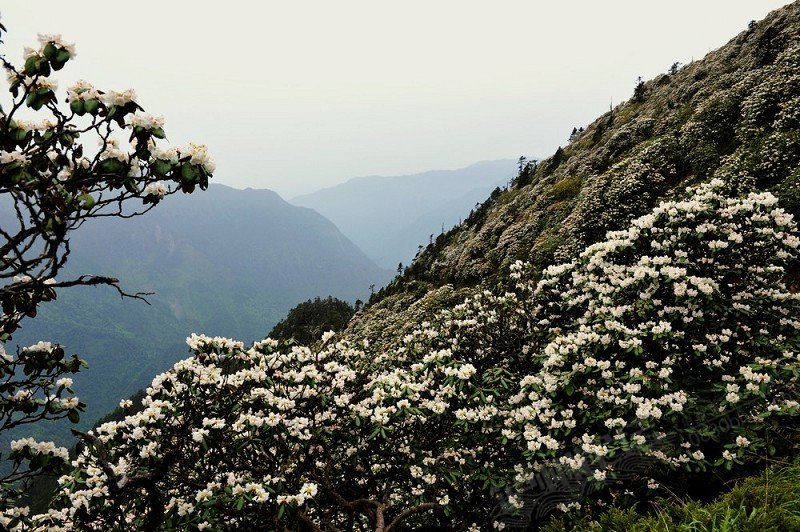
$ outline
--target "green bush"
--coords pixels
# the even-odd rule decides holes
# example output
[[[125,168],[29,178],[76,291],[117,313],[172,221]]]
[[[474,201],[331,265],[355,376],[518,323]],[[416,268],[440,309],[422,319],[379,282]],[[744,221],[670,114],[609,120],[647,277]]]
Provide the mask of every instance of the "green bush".
[[[727,493],[707,504],[694,501],[684,502],[662,500],[649,509],[644,506],[629,508],[612,507],[594,518],[587,517],[576,523],[570,523],[561,518],[552,520],[541,528],[546,532],[569,530],[582,531],[597,530],[626,532],[631,531],[734,531],[751,532],[800,530],[800,459],[791,464],[776,465],[767,469],[763,474],[744,480]]]
[[[333,330],[338,332],[345,327],[355,312],[354,308],[347,302],[329,296],[325,300],[318,297],[313,300],[309,299],[290,310],[286,318],[277,324],[269,334],[271,338],[278,340],[287,340],[292,339],[299,343],[307,344],[318,340],[324,332]]]
[[[578,175],[567,177],[555,183],[549,188],[548,193],[553,197],[554,201],[561,201],[568,200],[577,196],[581,190],[582,178]]]

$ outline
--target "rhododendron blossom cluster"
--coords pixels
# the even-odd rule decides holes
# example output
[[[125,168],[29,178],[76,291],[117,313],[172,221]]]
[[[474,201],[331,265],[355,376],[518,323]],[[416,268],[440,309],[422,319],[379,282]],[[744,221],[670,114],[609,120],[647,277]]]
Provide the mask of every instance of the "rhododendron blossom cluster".
[[[23,482],[38,473],[57,473],[67,458],[66,451],[54,447],[52,442],[39,444],[18,436],[23,426],[42,421],[66,418],[75,423],[86,406],[72,395],[72,380],[65,375],[75,373],[85,364],[76,357],[66,357],[62,347],[46,342],[12,350],[9,343],[23,320],[37,315],[39,304],[56,298],[57,289],[79,285],[111,285],[123,296],[142,297],[122,291],[116,278],[88,275],[69,279],[58,276],[68,259],[70,233],[91,218],[118,216],[126,218],[145,213],[170,193],[206,188],[215,166],[204,145],[191,144],[185,148],[167,148],[162,120],[143,113],[132,90],[118,92],[100,90],[82,79],[59,96],[58,82],[51,76],[75,57],[75,47],[56,35],[40,35],[38,48],[25,48],[23,65],[17,65],[0,53],[0,63],[6,71],[9,96],[0,108],[0,198],[5,214],[0,236],[0,440],[13,440],[11,451],[0,449],[0,460],[9,465],[0,471],[0,509],[6,508],[19,492]],[[6,30],[0,24],[0,38]],[[170,157],[160,155],[172,150]]]
[[[785,285],[786,266],[797,260],[799,242],[795,224],[768,193],[737,194],[716,180],[688,191],[684,200],[663,203],[624,231],[612,232],[568,263],[547,268],[540,276],[521,261],[512,265],[505,288],[481,291],[419,326],[390,349],[374,349],[368,339],[327,334],[314,346],[301,346],[267,339],[248,346],[230,339],[193,335],[187,341],[193,355],[154,379],[141,405],[122,421],[106,423],[83,437],[84,445],[69,474],[59,478],[61,506],[45,515],[31,516],[19,508],[5,517],[37,526],[90,529],[166,527],[285,529],[355,528],[385,530],[437,522],[466,529],[500,528],[530,512],[530,484],[542,470],[585,472],[585,480],[601,493],[617,492],[615,459],[633,456],[648,460],[649,472],[637,481],[655,493],[662,485],[650,476],[660,471],[732,468],[765,453],[767,436],[788,416],[798,415],[797,380],[800,370],[800,300]],[[713,421],[734,412],[745,423],[722,425]],[[565,512],[587,501],[561,503]]]

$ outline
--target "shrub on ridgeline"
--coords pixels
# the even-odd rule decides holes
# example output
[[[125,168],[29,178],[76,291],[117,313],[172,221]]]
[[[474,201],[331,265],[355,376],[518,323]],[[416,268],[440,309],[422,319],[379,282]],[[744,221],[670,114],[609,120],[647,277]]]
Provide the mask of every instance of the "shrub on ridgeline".
[[[786,267],[797,259],[796,225],[769,193],[751,193],[739,198],[718,179],[693,190],[685,200],[663,203],[623,231],[613,232],[569,263],[545,269],[540,281],[521,261],[513,265],[508,287],[496,293],[483,291],[424,323],[391,349],[373,349],[368,341],[338,340],[329,332],[311,349],[269,339],[247,346],[229,339],[192,336],[188,342],[195,355],[155,378],[145,397],[145,410],[93,430],[73,472],[60,478],[62,508],[32,519],[39,527],[68,525],[89,529],[163,527],[309,529],[353,526],[384,531],[435,523],[461,529],[526,522],[531,510],[526,492],[541,471],[564,471],[584,484],[587,500],[561,503],[564,510],[648,484],[649,476],[673,470],[723,472],[774,451],[766,439],[798,413],[797,380],[800,369],[800,300],[785,287]],[[647,461],[646,475],[618,486],[616,460],[627,457]],[[744,423],[723,425],[714,421],[735,413]]]
[[[40,35],[38,49],[26,48],[23,67],[17,67],[1,54],[0,61],[8,73],[9,106],[0,108],[0,203],[3,208],[0,234],[0,435],[8,436],[11,430],[36,422],[65,418],[76,423],[85,406],[73,394],[71,377],[85,364],[75,356],[67,358],[61,346],[43,341],[10,354],[6,346],[25,318],[35,317],[40,303],[55,299],[59,288],[83,285],[110,285],[123,296],[140,297],[124,293],[115,278],[89,275],[66,279],[57,277],[68,259],[70,234],[88,220],[101,217],[129,217],[142,214],[176,191],[192,192],[196,186],[204,190],[215,167],[204,146],[194,145],[181,149],[158,147],[164,137],[163,120],[142,113],[132,90],[103,92],[83,80],[66,90],[66,99],[59,99],[52,73],[62,69],[75,55],[74,45],[64,43],[58,35]],[[38,473],[52,474],[62,470],[68,452],[50,442],[41,443],[25,437],[12,442],[10,455],[0,449],[0,459],[9,459],[11,469],[0,469],[0,509],[10,504],[19,493],[20,484]],[[0,39],[6,29],[0,25]]]
[[[309,299],[290,310],[286,318],[277,323],[268,336],[274,339],[279,340],[288,340],[292,339],[296,342],[302,344],[309,344],[319,339],[327,331],[341,331],[347,324],[355,312],[354,308],[347,302],[330,296],[324,299],[318,297],[313,300]]]
[[[530,160],[523,156],[521,156],[518,161],[518,174],[513,183],[514,187],[519,189],[524,187],[531,183],[532,179],[536,172],[538,164],[538,161],[534,159]],[[473,217],[471,215],[468,220]]]
[[[632,99],[635,102],[640,102],[644,101],[645,97],[645,84],[642,78],[638,76],[636,83],[633,94]]]

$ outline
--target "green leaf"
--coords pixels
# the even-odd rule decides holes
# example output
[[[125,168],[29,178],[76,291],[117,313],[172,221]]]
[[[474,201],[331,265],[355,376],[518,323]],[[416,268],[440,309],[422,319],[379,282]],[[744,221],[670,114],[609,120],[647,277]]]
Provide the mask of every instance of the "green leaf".
[[[93,114],[98,110],[100,103],[98,100],[86,100],[83,104],[86,112]]]
[[[82,116],[85,112],[85,106],[83,101],[79,99],[75,99],[70,104],[70,108],[76,115]]]
[[[50,65],[48,61],[44,58],[39,58],[37,61],[37,67],[38,73],[46,77],[50,75],[51,71]]]
[[[163,129],[163,128],[158,127],[160,128],[153,128],[151,132],[154,137],[161,139],[165,139],[165,133]]]
[[[32,92],[27,95],[26,101],[26,105],[31,108],[35,110],[39,110],[44,105],[44,101],[36,92]]]
[[[36,470],[42,468],[46,463],[46,455],[40,454],[35,454],[31,459],[29,463],[30,470]]]
[[[70,422],[74,423],[78,423],[80,420],[80,415],[78,411],[76,410],[70,410],[68,413],[67,417]]]
[[[59,141],[64,147],[70,147],[74,142],[79,135],[79,132],[67,133],[65,132],[60,136]]]
[[[197,178],[197,172],[194,166],[187,162],[182,165],[181,170],[181,179],[183,182],[190,183],[194,182]]]
[[[101,169],[106,172],[111,173],[118,173],[122,171],[124,167],[123,163],[117,159],[113,158],[108,159],[104,159],[100,164]]]
[[[56,55],[58,51],[57,47],[52,43],[48,43],[44,48],[43,53],[46,58],[50,60],[52,60]]]
[[[96,204],[95,200],[91,194],[86,193],[78,196],[80,202],[85,209],[90,209]]]
[[[70,54],[68,50],[64,48],[60,48],[57,52],[55,56],[55,60],[60,63],[66,63],[70,58]]]
[[[27,131],[21,128],[17,128],[13,130],[12,131],[11,136],[13,140],[17,142],[21,142],[24,141],[28,133]]]
[[[24,66],[24,73],[29,76],[35,75],[37,68],[37,63],[38,57],[34,55],[26,59]]]
[[[171,165],[168,161],[156,160],[150,164],[151,171],[155,174],[159,176],[163,176],[167,174],[171,169]]]

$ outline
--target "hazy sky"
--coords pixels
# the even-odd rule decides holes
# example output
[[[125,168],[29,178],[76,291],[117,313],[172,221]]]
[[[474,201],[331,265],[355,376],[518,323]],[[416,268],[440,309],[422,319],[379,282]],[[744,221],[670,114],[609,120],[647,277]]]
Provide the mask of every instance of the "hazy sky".
[[[630,97],[637,76],[648,78],[666,70],[674,61],[689,62],[722,45],[756,19],[789,2],[778,0],[653,0],[489,1],[450,0],[356,1],[195,1],[3,0],[0,11],[8,31],[3,53],[17,61],[24,45],[34,45],[37,32],[58,33],[77,45],[78,59],[58,74],[61,89],[84,77],[102,89],[135,88],[146,111],[166,117],[166,133],[175,145],[191,140],[207,143],[218,164],[216,181],[239,187],[273,188],[288,198],[361,175],[395,175],[466,166],[480,160],[551,154],[575,126],[585,125],[610,106]]]

